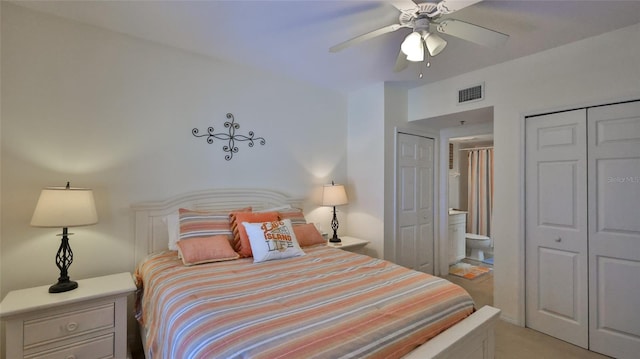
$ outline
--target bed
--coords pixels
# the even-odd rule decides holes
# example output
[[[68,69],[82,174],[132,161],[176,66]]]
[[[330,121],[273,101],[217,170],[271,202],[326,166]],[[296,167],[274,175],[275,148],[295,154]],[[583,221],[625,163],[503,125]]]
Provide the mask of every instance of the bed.
[[[190,266],[183,265],[176,252],[167,250],[168,236],[166,217],[181,208],[197,210],[220,210],[234,208],[251,207],[254,211],[286,205],[302,208],[304,201],[269,190],[255,189],[228,189],[193,192],[163,201],[134,205],[135,221],[135,257],[137,262],[136,277],[140,287],[139,316],[143,346],[147,358],[206,358],[215,357],[274,358],[348,357],[399,358],[494,358],[494,326],[500,311],[488,306],[476,309],[467,293],[446,280],[410,270],[386,261],[318,244],[303,248],[305,255],[253,264],[253,258],[248,258]]]

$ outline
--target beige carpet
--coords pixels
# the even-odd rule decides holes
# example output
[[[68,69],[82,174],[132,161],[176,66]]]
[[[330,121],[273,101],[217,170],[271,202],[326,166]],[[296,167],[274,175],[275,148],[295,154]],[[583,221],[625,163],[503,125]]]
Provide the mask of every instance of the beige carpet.
[[[517,326],[501,320],[496,327],[496,359],[595,359],[608,357],[581,348],[531,329]],[[451,275],[446,276],[445,278],[465,288],[472,296],[478,308],[487,305],[493,305],[493,273],[491,272],[486,275],[470,280]]]

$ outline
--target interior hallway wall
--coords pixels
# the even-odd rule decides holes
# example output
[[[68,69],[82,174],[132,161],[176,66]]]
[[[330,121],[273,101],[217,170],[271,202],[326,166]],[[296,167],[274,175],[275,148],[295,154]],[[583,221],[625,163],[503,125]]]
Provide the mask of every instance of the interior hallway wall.
[[[523,167],[523,127],[524,115],[584,104],[602,103],[640,97],[638,86],[640,77],[640,24],[559,47],[418,88],[409,91],[409,120],[414,121],[487,106],[494,106],[495,182],[494,225],[495,261],[495,305],[502,310],[502,317],[515,323],[524,324],[524,294]],[[455,101],[457,90],[485,81],[486,89],[484,101],[459,106]]]

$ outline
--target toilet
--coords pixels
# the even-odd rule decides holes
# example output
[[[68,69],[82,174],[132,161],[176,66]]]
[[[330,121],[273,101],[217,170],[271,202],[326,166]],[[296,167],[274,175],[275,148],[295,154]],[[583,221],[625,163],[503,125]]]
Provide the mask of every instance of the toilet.
[[[476,234],[466,233],[466,246],[467,258],[479,261],[483,261],[485,259],[484,255],[484,251],[491,249],[491,238],[487,236]]]

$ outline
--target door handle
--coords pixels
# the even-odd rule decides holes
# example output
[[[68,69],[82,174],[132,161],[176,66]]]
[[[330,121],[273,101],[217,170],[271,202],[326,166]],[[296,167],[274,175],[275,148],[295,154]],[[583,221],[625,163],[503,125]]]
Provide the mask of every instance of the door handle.
[[[555,239],[555,242],[559,242],[558,243],[562,241],[562,239],[563,238],[559,237]]]

